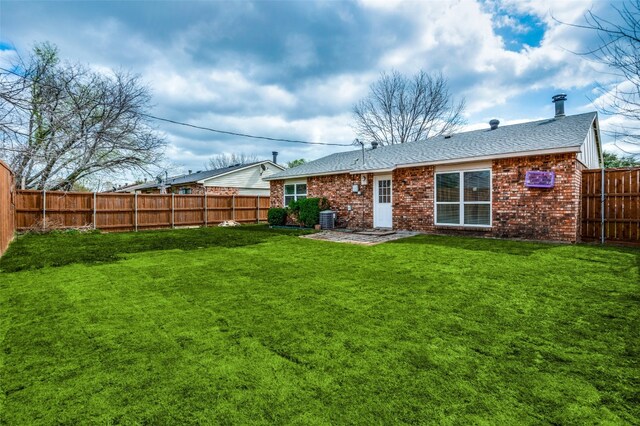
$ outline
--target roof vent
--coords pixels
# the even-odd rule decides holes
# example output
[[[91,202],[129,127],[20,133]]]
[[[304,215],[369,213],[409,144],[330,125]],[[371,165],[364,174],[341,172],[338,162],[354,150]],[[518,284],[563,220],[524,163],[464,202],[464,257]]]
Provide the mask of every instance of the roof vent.
[[[496,130],[498,127],[500,123],[501,122],[497,119],[493,119],[489,121],[490,127],[491,130]]]
[[[372,149],[377,149],[378,145],[379,145],[377,141],[372,141],[371,143]]]
[[[555,105],[555,117],[557,118],[566,116],[565,115],[564,102],[567,98],[567,95],[563,93],[559,93],[561,94],[553,95],[552,100]]]
[[[445,139],[449,139],[453,136],[451,134],[447,134],[445,135],[444,136]]]

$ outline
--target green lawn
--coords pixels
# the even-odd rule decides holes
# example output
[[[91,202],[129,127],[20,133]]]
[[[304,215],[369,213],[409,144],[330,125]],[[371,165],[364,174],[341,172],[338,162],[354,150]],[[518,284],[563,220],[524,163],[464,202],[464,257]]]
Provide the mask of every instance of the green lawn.
[[[0,424],[302,424],[368,424],[415,423],[452,424],[640,424],[640,250],[429,236],[421,236],[376,246],[347,245],[298,238],[296,233],[253,226],[236,229],[215,228],[116,234],[60,234],[19,236],[0,263]]]

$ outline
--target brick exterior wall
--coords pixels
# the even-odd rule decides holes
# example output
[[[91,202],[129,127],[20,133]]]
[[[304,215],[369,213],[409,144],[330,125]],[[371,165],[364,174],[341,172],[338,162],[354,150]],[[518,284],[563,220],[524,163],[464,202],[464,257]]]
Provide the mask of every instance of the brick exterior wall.
[[[435,166],[396,169],[392,175],[393,229],[423,232],[556,241],[575,242],[579,240],[581,221],[581,172],[583,167],[574,154],[557,154],[550,155],[501,159],[492,161],[492,228],[434,226],[434,182]],[[337,226],[352,228],[371,228],[373,224],[373,174],[367,174],[367,185],[361,185],[362,195],[351,193],[352,184],[360,185],[361,175],[340,174],[307,178],[308,197],[327,197],[331,206],[338,214]],[[555,171],[555,187],[550,189],[524,187],[525,173],[530,170]],[[282,207],[284,180],[271,181],[271,207]]]
[[[493,190],[493,220],[492,235],[498,237],[575,242],[579,239],[581,175],[580,167],[575,154],[558,154],[541,156],[495,160],[492,168]],[[525,173],[529,170],[555,171],[555,187],[551,189],[537,188],[526,188],[524,185]]]
[[[239,195],[239,188],[229,187],[207,186],[206,189],[207,194],[212,195]],[[180,192],[180,188],[192,188],[192,194],[204,194],[205,187],[200,184],[190,184],[188,185],[182,185],[171,187],[171,191],[176,194]]]
[[[361,175],[340,174],[340,175],[319,176],[307,179],[308,197],[327,198],[332,210],[337,211],[337,217],[336,226],[348,228],[371,228],[373,221],[373,174],[366,174],[367,184],[362,186]],[[358,184],[360,189],[360,194],[352,192],[352,186]]]
[[[210,195],[239,195],[239,189],[232,187],[217,187],[207,186],[207,193]],[[179,194],[181,188],[192,188],[192,194],[204,194],[204,186],[200,184],[189,184],[187,185],[179,185],[170,187],[167,192],[170,194],[171,193]],[[159,194],[161,190],[157,188],[153,188],[142,191],[142,193],[153,194]]]
[[[282,208],[284,203],[284,180],[275,180],[270,182],[270,206],[273,208]]]
[[[413,230],[427,232],[433,231],[434,217],[434,180],[435,166],[428,166],[426,167],[421,167],[397,169],[393,172],[392,189],[393,228],[401,230]]]

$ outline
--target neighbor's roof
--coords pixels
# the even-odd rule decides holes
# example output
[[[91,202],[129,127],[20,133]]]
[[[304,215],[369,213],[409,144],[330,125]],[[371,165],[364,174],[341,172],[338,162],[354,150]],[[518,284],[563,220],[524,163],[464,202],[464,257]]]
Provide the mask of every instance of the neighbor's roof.
[[[219,169],[209,170],[169,177],[167,180],[167,185],[171,186],[188,184],[201,181],[249,167],[265,163],[270,163],[283,170],[283,167],[268,160],[254,162],[243,164],[239,164]],[[159,183],[154,181],[127,187],[119,188],[118,191],[129,191],[161,187]]]
[[[272,180],[328,174],[391,170],[398,167],[422,164],[450,163],[509,156],[531,155],[540,152],[577,152],[584,141],[594,120],[598,117],[596,111],[582,114],[536,121],[519,124],[500,126],[496,130],[485,129],[454,134],[450,137],[440,136],[430,138],[426,140],[387,146],[366,150],[364,165],[361,150],[337,153],[316,160],[269,176],[264,180]]]

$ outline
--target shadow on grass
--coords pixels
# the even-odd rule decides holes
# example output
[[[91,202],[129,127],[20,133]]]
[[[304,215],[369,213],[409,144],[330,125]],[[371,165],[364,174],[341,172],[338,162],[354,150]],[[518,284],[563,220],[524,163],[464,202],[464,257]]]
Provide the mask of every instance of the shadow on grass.
[[[390,242],[389,244],[412,244],[427,245],[476,251],[479,252],[489,252],[522,256],[529,256],[538,251],[552,249],[559,246],[559,244],[504,240],[458,236],[428,235],[419,235],[414,237]]]
[[[582,260],[589,260],[595,262],[602,262],[606,263],[606,260],[600,260],[591,256],[591,249],[597,250],[605,256],[607,252],[624,253],[636,255],[636,262],[640,269],[640,247],[635,247],[608,245],[602,246],[595,244],[580,244],[574,245],[561,243],[512,240],[460,236],[430,235],[423,234],[414,237],[389,242],[386,244],[406,244],[427,245],[476,251],[479,252],[489,252],[522,256],[529,256],[540,251],[551,250],[564,247],[576,247],[578,250],[583,249],[587,250],[586,257]]]
[[[118,233],[107,233],[91,232],[87,233],[71,232],[54,232],[46,235],[26,234],[18,237],[10,246],[8,251],[0,260],[0,272],[13,272],[24,270],[40,269],[46,266],[61,266],[76,263],[86,264],[112,262],[122,259],[122,254],[164,250],[194,250],[211,247],[219,247],[232,248],[260,244],[272,238],[285,235],[297,236],[310,232],[293,230],[271,229],[266,226],[255,225],[232,228],[218,227]]]

